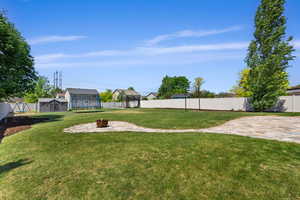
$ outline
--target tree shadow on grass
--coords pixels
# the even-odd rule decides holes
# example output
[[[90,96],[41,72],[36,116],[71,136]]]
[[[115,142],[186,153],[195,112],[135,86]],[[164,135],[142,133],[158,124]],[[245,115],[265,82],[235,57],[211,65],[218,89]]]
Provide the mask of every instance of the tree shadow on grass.
[[[88,113],[92,113],[105,112],[101,110],[92,110],[90,111],[75,111],[73,112],[77,114]]]
[[[19,160],[12,162],[7,163],[3,165],[0,165],[0,174],[7,172],[14,169],[22,166],[25,165],[32,163],[32,161],[28,159],[19,159]]]
[[[42,114],[44,115],[35,116],[31,116],[32,118],[37,120],[37,123],[42,122],[56,121],[60,121],[60,119],[61,119],[65,116],[62,114]],[[41,121],[38,120],[41,119]]]

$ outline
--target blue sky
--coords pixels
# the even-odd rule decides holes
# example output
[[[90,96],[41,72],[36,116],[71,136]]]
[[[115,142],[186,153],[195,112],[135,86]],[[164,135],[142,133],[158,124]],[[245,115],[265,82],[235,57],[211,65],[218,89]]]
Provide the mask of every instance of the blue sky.
[[[244,60],[247,46],[252,37],[254,17],[259,0],[167,0],[108,0],[104,1],[92,0],[79,1],[63,0],[1,0],[0,7],[7,11],[8,17],[31,45],[32,54],[35,58],[35,66],[40,75],[47,76],[51,82],[53,71],[58,70],[63,72],[63,87],[95,88],[101,91],[107,88],[111,89],[133,87],[143,94],[157,90],[164,75],[187,76],[191,81],[196,77],[202,77],[206,80],[203,88],[215,92],[228,91],[237,82],[238,74],[245,66]],[[294,55],[298,56],[289,69],[291,85],[300,84],[300,34],[299,30],[300,6],[300,0],[287,0],[286,13],[288,20],[287,34],[294,36],[294,43],[297,50]]]

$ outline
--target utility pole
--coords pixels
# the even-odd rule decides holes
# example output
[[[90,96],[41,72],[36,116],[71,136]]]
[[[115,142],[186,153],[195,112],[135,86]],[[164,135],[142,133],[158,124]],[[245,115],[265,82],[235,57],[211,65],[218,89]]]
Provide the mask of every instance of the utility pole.
[[[62,71],[60,71],[59,74],[59,87],[62,91]]]
[[[53,77],[53,87],[56,88],[56,72],[54,72]]]
[[[53,87],[56,89],[60,88],[61,90],[62,88],[62,71],[58,72],[59,71],[55,71],[53,75]]]

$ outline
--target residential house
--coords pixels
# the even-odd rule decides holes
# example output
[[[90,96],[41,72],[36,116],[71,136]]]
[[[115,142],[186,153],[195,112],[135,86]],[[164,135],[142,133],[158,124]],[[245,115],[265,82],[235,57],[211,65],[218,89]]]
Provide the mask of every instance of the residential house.
[[[149,94],[144,97],[148,100],[150,100],[157,99],[158,95],[158,93],[154,92],[150,92]]]
[[[300,85],[296,86],[295,86],[288,89],[287,92],[288,95],[300,95]]]
[[[65,99],[65,92],[61,93],[57,93],[56,96],[57,99]]]

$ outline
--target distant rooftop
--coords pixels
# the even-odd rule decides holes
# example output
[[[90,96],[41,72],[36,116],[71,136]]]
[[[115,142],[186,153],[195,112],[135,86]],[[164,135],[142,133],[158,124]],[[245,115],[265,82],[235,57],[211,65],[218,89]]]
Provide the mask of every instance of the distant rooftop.
[[[291,87],[287,90],[300,90],[300,85],[297,86]]]

